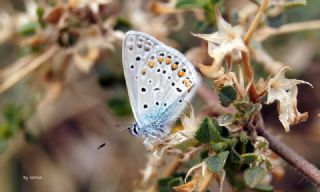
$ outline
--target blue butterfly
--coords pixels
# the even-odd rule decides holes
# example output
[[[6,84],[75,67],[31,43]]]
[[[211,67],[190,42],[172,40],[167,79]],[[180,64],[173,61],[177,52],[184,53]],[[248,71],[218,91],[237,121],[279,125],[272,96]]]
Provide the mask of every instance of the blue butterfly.
[[[123,68],[131,106],[136,121],[129,129],[133,135],[140,136],[145,139],[144,144],[148,146],[153,143],[162,139],[170,133],[172,125],[181,114],[186,106],[194,94],[196,89],[201,82],[201,78],[193,65],[178,51],[165,45],[154,38],[144,33],[135,31],[130,31],[125,34],[122,51]]]

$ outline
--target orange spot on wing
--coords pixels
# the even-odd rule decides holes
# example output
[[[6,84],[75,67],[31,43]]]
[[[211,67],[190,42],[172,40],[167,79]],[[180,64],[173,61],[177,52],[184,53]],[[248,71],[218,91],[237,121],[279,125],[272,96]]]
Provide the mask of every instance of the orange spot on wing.
[[[161,57],[158,57],[159,64],[160,62],[161,64],[163,60],[164,62],[164,58],[160,56]]]
[[[148,65],[151,69],[152,68],[155,66],[155,62],[153,61],[148,61]]]
[[[178,67],[178,65],[176,64],[172,64],[171,66],[172,70],[176,70]]]
[[[166,63],[168,66],[171,62],[171,59],[170,58],[166,58]]]
[[[183,82],[184,85],[189,88],[192,86],[192,82],[191,84],[190,80],[186,79],[184,79]]]
[[[182,71],[179,71],[178,74],[179,77],[182,77],[186,75],[186,73]]]

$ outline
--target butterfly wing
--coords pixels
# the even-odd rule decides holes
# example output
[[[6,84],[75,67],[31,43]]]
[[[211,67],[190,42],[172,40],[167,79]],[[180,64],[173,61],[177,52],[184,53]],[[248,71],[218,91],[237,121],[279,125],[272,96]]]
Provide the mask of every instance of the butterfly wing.
[[[166,125],[171,124],[180,115],[186,104],[192,97],[201,80],[193,65],[178,51],[163,44],[154,38],[141,32],[130,31],[126,33],[123,50],[124,69],[129,95],[130,101],[136,121],[141,127],[145,127],[142,133],[146,135],[157,135],[157,130],[151,130],[148,125],[160,123]],[[168,130],[163,131],[168,133]]]

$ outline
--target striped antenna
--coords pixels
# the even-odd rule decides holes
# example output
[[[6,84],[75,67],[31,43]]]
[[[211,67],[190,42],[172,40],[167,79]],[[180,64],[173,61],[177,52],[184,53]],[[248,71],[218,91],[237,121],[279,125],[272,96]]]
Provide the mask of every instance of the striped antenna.
[[[126,129],[130,130],[130,127],[126,127],[121,129],[117,132],[117,133],[113,135],[109,138],[105,141],[107,142],[105,142],[98,147],[98,151],[99,150],[107,145],[112,141],[118,136],[126,130],[128,130]]]

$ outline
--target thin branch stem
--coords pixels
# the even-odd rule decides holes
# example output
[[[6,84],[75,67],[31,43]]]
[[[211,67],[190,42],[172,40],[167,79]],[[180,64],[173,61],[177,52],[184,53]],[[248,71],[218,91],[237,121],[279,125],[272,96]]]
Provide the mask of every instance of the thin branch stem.
[[[256,32],[255,39],[260,42],[261,42],[275,35],[277,35],[289,33],[302,31],[307,30],[311,30],[320,29],[320,20],[313,20],[315,21],[310,21],[294,23],[286,24],[278,28],[265,27],[260,29]]]
[[[265,130],[263,122],[260,117],[259,125],[256,128],[257,133],[268,141],[270,149],[280,156],[283,159],[296,169],[305,176],[317,186],[319,187],[320,185],[320,170],[318,169],[312,164],[305,159],[305,158],[298,154],[293,150]]]
[[[268,0],[263,0],[260,5],[259,9],[256,15],[249,28],[247,33],[246,34],[244,38],[244,42],[247,46],[248,45],[252,36],[256,30],[257,27],[261,19],[264,14],[264,12],[266,9],[268,5]]]
[[[248,81],[248,83],[252,83],[251,84],[249,88],[249,97],[251,101],[255,102],[259,99],[259,95],[257,92],[254,81],[253,76],[254,78],[254,73],[251,66],[249,52],[242,51],[241,54],[243,63],[242,68],[243,66],[243,70]],[[263,0],[260,5],[259,9],[256,15],[249,28],[247,33],[244,38],[244,42],[247,46],[248,45],[253,34],[255,32],[258,25],[264,13],[264,12],[268,5],[268,0]]]

